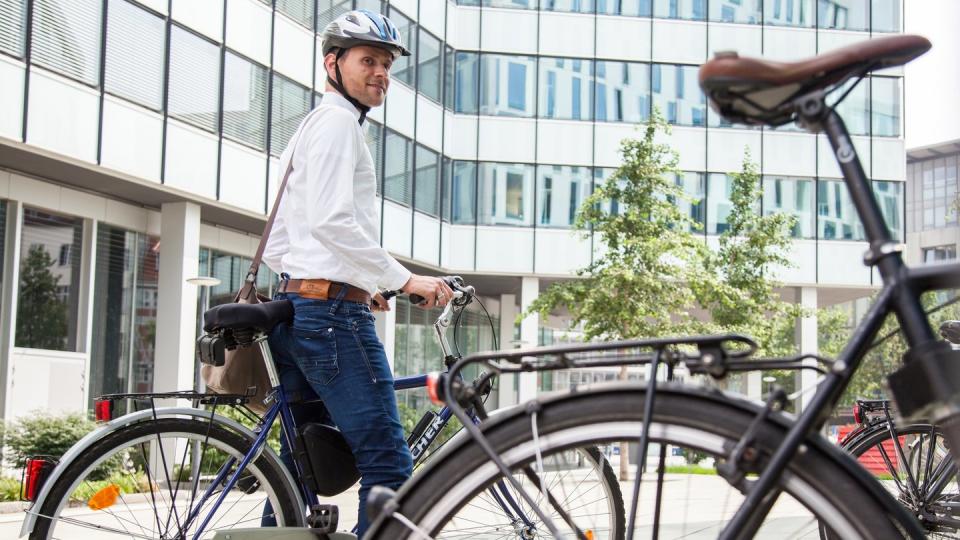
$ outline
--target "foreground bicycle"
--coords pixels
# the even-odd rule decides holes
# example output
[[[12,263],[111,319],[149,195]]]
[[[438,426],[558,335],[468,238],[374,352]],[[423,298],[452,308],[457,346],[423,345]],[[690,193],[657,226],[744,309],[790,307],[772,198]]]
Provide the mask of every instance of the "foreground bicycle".
[[[230,304],[214,308],[206,314],[201,360],[217,364],[227,346],[260,346],[273,385],[272,405],[261,419],[244,406],[250,396],[201,394],[194,392],[107,395],[96,401],[98,418],[108,420],[115,405],[130,400],[147,404],[144,409],[115,419],[71,447],[53,471],[28,471],[27,488],[34,503],[28,511],[21,533],[33,539],[71,539],[95,533],[96,538],[185,539],[209,538],[221,532],[259,526],[266,500],[275,510],[271,515],[281,527],[310,527],[317,532],[336,532],[339,512],[334,505],[319,504],[320,498],[336,495],[353,485],[359,477],[349,447],[336,429],[316,423],[297,425],[288,407],[292,400],[278,384],[266,337],[271,328],[292,318],[292,309],[286,300],[254,305]],[[595,445],[572,449],[547,461],[550,485],[571,485],[570,497],[585,497],[593,502],[569,513],[583,529],[616,539],[624,538],[624,508],[622,496],[610,465]],[[502,482],[487,489],[480,522],[461,525],[472,533],[504,535],[506,531],[520,539],[539,526],[539,520],[511,485]],[[456,294],[433,325],[448,367],[460,360],[459,347],[454,354],[445,334],[452,321],[455,327],[464,310],[475,298],[475,291],[458,277],[446,278]],[[452,417],[448,408],[427,412],[407,439],[416,464],[420,463]],[[266,442],[270,428],[279,420],[296,456],[296,475],[292,477]],[[483,405],[493,381],[485,375],[464,416],[471,424],[487,417]],[[157,399],[187,399],[210,406],[210,410],[186,407],[157,407]],[[423,388],[427,383],[425,375],[395,379],[396,390]],[[257,423],[253,431],[221,413],[227,407]],[[262,538],[270,538],[272,533],[265,529]]]
[[[803,62],[778,63],[723,53],[700,69],[700,82],[713,108],[729,121],[774,127],[793,121],[812,132],[826,132],[869,241],[864,263],[877,269],[885,286],[836,361],[808,355],[779,359],[754,359],[755,344],[744,336],[726,335],[579,345],[473,355],[458,363],[438,383],[438,392],[459,418],[476,387],[456,378],[464,367],[482,363],[492,374],[602,366],[649,365],[647,385],[612,384],[578,389],[570,394],[536,400],[478,426],[466,425],[470,438],[449,446],[394,496],[378,489],[381,512],[369,537],[378,539],[429,538],[441,534],[453,516],[469,513],[474,497],[501,479],[511,480],[518,469],[536,468],[542,459],[571,447],[629,442],[639,447],[636,471],[642,472],[652,457],[653,465],[632,484],[626,538],[820,538],[823,523],[825,537],[857,539],[924,538],[922,525],[865,470],[818,434],[890,313],[896,314],[909,347],[903,367],[888,378],[891,393],[907,423],[925,420],[939,427],[956,461],[960,453],[960,355],[934,336],[919,299],[922,292],[960,287],[960,264],[907,268],[891,236],[843,122],[834,107],[871,71],[903,65],[927,51],[931,44],[922,37],[905,35],[882,38],[839,49]],[[764,406],[710,389],[657,382],[664,369],[668,379],[680,364],[691,373],[719,378],[735,371],[778,369],[818,369],[824,376],[804,412],[796,418],[782,413],[783,392],[772,392]],[[542,514],[579,503],[554,497],[549,486],[539,482],[535,490],[519,491]],[[564,518],[544,520],[541,536],[587,539],[593,535]],[[685,456],[686,470],[670,465],[668,454]],[[847,91],[828,104],[827,97],[845,87]]]

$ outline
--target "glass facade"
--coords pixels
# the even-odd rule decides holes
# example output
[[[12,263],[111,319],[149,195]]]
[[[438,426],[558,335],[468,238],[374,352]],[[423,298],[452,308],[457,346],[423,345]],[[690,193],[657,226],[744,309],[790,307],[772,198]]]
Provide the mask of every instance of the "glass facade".
[[[591,194],[592,178],[591,169],[586,167],[552,165],[539,165],[537,169],[537,198],[536,202],[537,222],[537,227],[555,227],[568,228],[572,226],[582,203]]]
[[[763,186],[762,207],[764,215],[778,214],[783,213],[795,216],[796,220],[790,233],[793,238],[805,239],[814,238],[815,216],[813,209],[815,204],[814,179],[778,176],[765,176],[763,180]]]
[[[108,393],[148,392],[153,390],[154,353],[158,300],[159,238],[100,223],[97,230],[94,306],[98,321],[94,326],[90,364],[90,407],[97,396]]]
[[[960,176],[960,156],[953,155],[908,163],[907,168],[908,185],[911,191],[907,199],[909,203],[908,214],[911,218],[911,223],[907,226],[910,232],[925,230],[956,227],[958,223],[958,209],[954,207],[956,203]]]
[[[595,66],[595,118],[597,122],[614,122],[637,123],[644,122],[649,118],[651,101],[650,86],[650,64],[608,61],[596,61]]]
[[[168,103],[169,115],[208,131],[215,132],[218,126],[220,65],[220,51],[216,44],[189,31],[175,26],[171,31],[170,74]]]
[[[594,63],[590,60],[563,58],[550,58],[542,57],[539,63],[540,67],[539,104],[540,117],[573,120],[590,120],[593,86],[592,67]]]
[[[478,225],[489,225],[528,226],[533,225],[533,204],[534,166],[522,164],[492,163],[480,163],[478,173]]]
[[[28,207],[24,209],[22,224],[15,347],[64,351],[79,351],[78,337],[79,302],[81,285],[81,266],[83,227],[83,220]]]
[[[818,209],[817,216],[818,238],[829,240],[861,240],[865,238],[862,224],[857,215],[851,198],[844,182],[840,180],[819,180],[818,185],[817,203]]]
[[[267,106],[269,85],[268,69],[228,51],[225,58],[223,121],[223,135],[229,139],[247,144],[261,151],[266,149],[267,120],[268,116]]]
[[[108,8],[107,36],[105,58],[105,91],[130,100],[154,110],[161,110],[163,106],[163,83],[165,32],[165,24],[162,18],[134,6],[125,0],[109,0]]]

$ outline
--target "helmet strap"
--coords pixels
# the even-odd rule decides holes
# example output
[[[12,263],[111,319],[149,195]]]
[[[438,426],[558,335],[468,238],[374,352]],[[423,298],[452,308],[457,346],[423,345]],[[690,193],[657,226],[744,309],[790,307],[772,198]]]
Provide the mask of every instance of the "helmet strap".
[[[346,52],[347,48],[339,48],[336,54],[335,69],[336,81],[327,76],[327,81],[346,99],[360,112],[359,123],[362,125],[368,112],[370,111],[370,107],[360,102],[356,99],[348,94],[342,81],[342,77],[339,65],[339,60]]]

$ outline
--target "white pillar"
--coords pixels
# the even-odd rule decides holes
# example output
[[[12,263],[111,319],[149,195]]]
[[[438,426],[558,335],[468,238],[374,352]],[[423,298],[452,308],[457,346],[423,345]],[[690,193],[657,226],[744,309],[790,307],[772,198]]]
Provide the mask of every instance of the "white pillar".
[[[383,344],[390,369],[393,371],[395,364],[394,356],[396,339],[396,297],[389,299],[390,310],[385,312],[375,312],[375,316],[376,320],[375,324],[377,334],[380,338]]]
[[[797,300],[803,308],[811,312],[811,315],[801,318],[797,326],[797,342],[801,354],[818,354],[818,325],[816,311],[818,304],[818,290],[814,287],[800,287],[797,291]],[[799,387],[801,391],[809,390],[817,384],[817,372],[807,369],[799,371]],[[803,393],[801,398],[800,411],[804,411],[815,393],[811,390]],[[813,360],[806,360],[807,365],[816,366],[817,362]]]
[[[194,380],[197,296],[197,286],[186,282],[186,279],[198,276],[199,269],[200,206],[193,202],[163,203],[161,217],[161,246],[158,283],[158,302],[156,324],[156,339],[153,386],[155,392],[192,389]]]
[[[532,314],[521,320],[521,341],[524,348],[534,347],[538,346],[539,324],[539,314]],[[537,373],[528,372],[519,374],[518,402],[522,403],[536,397],[537,392],[536,379]],[[539,295],[539,277],[522,277],[521,294],[521,310],[525,311],[536,299]]]
[[[12,365],[11,361],[16,325],[17,304],[19,284],[19,266],[21,247],[21,235],[23,215],[23,203],[16,201],[7,201],[5,244],[7,253],[2,253],[3,275],[0,309],[0,321],[3,325],[0,331],[0,397],[0,419],[13,420],[6,416],[11,407],[7,402],[12,393],[10,386]]]
[[[763,372],[757,371],[751,371],[746,373],[746,394],[749,399],[760,401],[764,399],[762,381]]]
[[[500,299],[500,312],[499,343],[501,350],[509,350],[515,348],[513,341],[515,321],[517,315],[516,294],[501,294]],[[515,375],[502,375],[498,384],[499,392],[499,407],[512,405],[518,403],[515,388],[516,383]]]
[[[91,219],[85,219],[83,226],[83,235],[81,271],[81,287],[79,304],[80,308],[78,330],[78,349],[86,354],[86,365],[84,371],[84,380],[81,384],[84,411],[90,398],[89,393],[91,381],[90,373],[92,362],[92,344],[95,316],[93,299],[95,288],[98,222]]]

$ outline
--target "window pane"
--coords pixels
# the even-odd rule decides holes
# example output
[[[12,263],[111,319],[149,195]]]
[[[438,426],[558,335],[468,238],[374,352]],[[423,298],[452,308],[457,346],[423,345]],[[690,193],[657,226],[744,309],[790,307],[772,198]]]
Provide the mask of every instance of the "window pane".
[[[873,181],[873,191],[888,228],[894,240],[899,242],[904,238],[902,218],[904,209],[904,182],[877,181]]]
[[[843,101],[836,105],[836,109],[843,119],[850,134],[855,135],[869,135],[870,124],[869,79],[865,79],[858,84]],[[835,99],[843,95],[854,81],[845,83],[844,87],[834,92]]]
[[[540,8],[545,11],[573,12],[574,13],[593,13],[593,0],[541,0],[540,4]]]
[[[662,18],[700,20],[704,20],[707,13],[707,0],[654,0],[654,17]]]
[[[169,98],[168,106],[170,115],[209,131],[215,131],[217,126],[218,97],[219,91],[220,52],[217,46],[181,28],[173,27],[171,35]]]
[[[455,111],[459,113],[476,114],[478,110],[478,100],[480,65],[478,53],[456,52],[455,99]]]
[[[548,58],[540,58],[540,79],[539,103],[540,116],[544,118],[583,120],[590,120],[591,88],[593,83],[591,75],[592,60]],[[519,64],[511,64],[511,82],[518,79],[512,71]],[[515,101],[511,98],[511,108]],[[522,95],[518,88],[517,95]]]
[[[596,90],[595,117],[597,121],[636,123],[644,122],[649,118],[650,108],[650,66],[646,64],[605,61],[596,61]]]
[[[763,211],[764,215],[783,213],[795,216],[797,220],[789,235],[794,238],[814,238],[814,214],[813,210],[814,202],[814,181],[810,179],[776,176],[765,176],[763,182]]]
[[[536,0],[482,0],[482,5],[486,7],[519,8],[517,9],[536,9],[538,4]],[[475,3],[468,3],[465,5],[478,5]]]
[[[438,154],[418,144],[416,148],[415,203],[415,209],[436,217],[439,216],[439,158]]]
[[[690,202],[683,200],[678,200],[674,201],[679,207],[682,212],[692,219],[696,223],[700,225],[697,229],[691,229],[702,233],[704,228],[706,203],[704,199],[704,189],[705,177],[704,173],[692,172],[683,172],[675,176],[675,185],[681,188],[689,197],[694,202]]]
[[[457,161],[453,163],[451,189],[451,205],[452,223],[457,224],[475,224],[477,164],[473,162]]]
[[[871,79],[872,107],[872,133],[876,136],[887,136],[898,137],[900,133],[900,101],[901,78],[875,77]]]
[[[248,61],[228,51],[225,60],[224,102],[223,109],[223,130],[224,136],[250,145],[264,151],[266,143],[268,75],[266,68]]]
[[[313,23],[314,0],[276,0],[275,5],[277,11],[286,15],[293,20],[310,29],[314,28]]]
[[[732,192],[733,182],[732,178],[725,174],[715,173],[711,173],[709,177],[707,203],[708,204],[707,213],[707,225],[706,232],[709,234],[720,234],[728,230],[729,226],[727,220],[732,207],[730,199]]]
[[[710,20],[719,22],[759,24],[762,20],[762,0],[713,0],[710,4]]]
[[[872,24],[872,30],[875,32],[901,32],[901,0],[872,0],[871,14]]]
[[[24,212],[21,245],[15,347],[68,351],[78,351],[77,330],[81,271],[82,219],[62,216],[28,208]]]
[[[22,57],[24,53],[25,35],[26,0],[2,0],[0,3],[0,50],[18,57]]]
[[[395,24],[403,42],[407,49],[411,51],[412,56],[405,57],[401,56],[395,60],[391,68],[391,75],[393,79],[401,81],[413,88],[415,79],[415,64],[413,59],[417,53],[416,48],[416,26],[412,21],[400,12],[391,6],[389,14],[389,18]]]
[[[868,30],[868,0],[818,0],[818,27],[828,29],[863,30]]]
[[[436,101],[440,101],[441,84],[440,73],[441,62],[440,51],[440,40],[421,29],[418,47],[418,89],[424,95]]]
[[[764,16],[765,24],[781,26],[802,27],[813,27],[815,20],[815,11],[814,0],[765,0],[764,5]]]
[[[652,72],[652,87],[654,106],[659,108],[661,114],[670,124],[693,126],[704,126],[706,121],[706,101],[697,81],[697,74],[698,68],[694,66],[682,66],[662,64],[653,64],[651,68]]]
[[[318,32],[322,32],[328,24],[340,15],[352,9],[352,4],[351,0],[318,0],[317,9],[317,13],[316,28]],[[382,14],[382,10],[378,8],[374,11]],[[360,5],[360,7],[369,7]]]
[[[273,91],[271,115],[271,135],[270,148],[271,154],[278,155],[283,151],[295,132],[299,124],[310,110],[311,104],[311,90],[280,75],[273,73]]]
[[[382,126],[370,120],[366,120],[365,141],[371,154],[375,170],[375,175],[378,180],[382,177],[382,159],[383,137],[383,130]],[[380,183],[377,181],[377,194],[380,195]]]
[[[505,225],[528,226],[532,225],[534,167],[530,165],[494,163],[481,163],[479,171],[479,225]]]
[[[653,9],[653,0],[597,0],[597,12],[600,14],[650,17]]]
[[[844,181],[818,180],[818,203],[818,238],[826,240],[864,240],[863,228],[857,214]]]
[[[384,184],[383,192],[385,197],[396,202],[409,206],[412,198],[412,171],[413,143],[405,137],[387,128],[386,133]]]
[[[533,117],[535,108],[534,79],[536,75],[536,57],[492,55],[483,54],[481,64],[482,81],[480,98],[481,104],[480,114],[505,116]]]
[[[105,80],[105,90],[156,110],[162,109],[162,101],[165,36],[165,25],[164,20],[124,0],[110,0],[108,11]]]
[[[545,227],[571,227],[582,203],[591,192],[592,175],[590,168],[553,165],[539,165],[537,169],[537,225]]]
[[[31,61],[91,85],[98,85],[99,73],[101,10],[102,2],[98,0],[35,0],[33,8],[33,20]]]
[[[91,399],[106,393],[133,392],[148,392],[152,390],[157,304],[159,252],[159,238],[147,236],[102,224],[98,228],[94,302],[94,311],[99,314],[93,328],[90,392]]]

